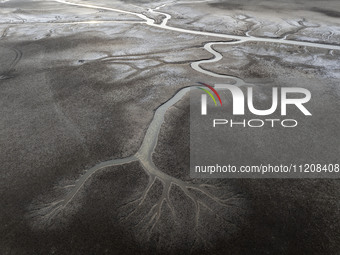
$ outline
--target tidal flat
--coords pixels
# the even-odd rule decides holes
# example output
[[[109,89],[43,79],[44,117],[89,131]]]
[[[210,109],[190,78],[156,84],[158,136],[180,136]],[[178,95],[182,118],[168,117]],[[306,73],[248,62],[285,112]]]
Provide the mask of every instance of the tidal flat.
[[[300,144],[303,156],[324,155],[325,160],[329,156],[339,155],[339,123],[340,29],[338,1],[171,1],[144,1],[27,0],[0,1],[0,92],[0,254],[7,254],[286,254],[338,254],[340,250],[340,182],[336,179],[271,180],[249,179],[219,179],[211,180],[190,178],[190,133],[188,88],[202,82],[213,84],[253,84],[257,90],[256,99],[266,97],[266,88],[300,85],[312,90],[312,94],[325,100],[314,101],[309,107],[326,121],[303,129],[308,144]],[[240,139],[230,136],[231,144],[243,145],[260,143],[262,138],[240,133]],[[262,156],[246,148],[248,155]],[[299,136],[293,136],[289,141],[298,142]],[[335,149],[328,153],[328,145]]]

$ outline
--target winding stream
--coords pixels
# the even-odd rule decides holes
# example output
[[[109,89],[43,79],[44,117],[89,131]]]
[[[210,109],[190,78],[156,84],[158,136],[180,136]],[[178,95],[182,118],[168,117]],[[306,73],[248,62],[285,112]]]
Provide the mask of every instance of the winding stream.
[[[222,201],[210,194],[201,186],[184,182],[166,174],[158,169],[153,162],[152,155],[156,147],[160,130],[164,120],[164,116],[168,109],[182,99],[185,94],[190,90],[190,87],[185,87],[178,91],[173,97],[157,108],[143,140],[141,146],[136,154],[126,158],[109,160],[101,163],[87,170],[85,174],[79,178],[68,194],[61,200],[54,202],[49,205],[50,210],[46,216],[49,220],[69,204],[90,177],[99,170],[109,167],[127,164],[138,160],[149,177],[149,182],[142,197],[135,201],[139,201],[138,207],[143,202],[148,192],[156,179],[160,180],[163,184],[164,188],[163,193],[159,201],[158,205],[152,208],[155,212],[155,219],[159,220],[160,214],[160,209],[165,200],[170,208],[169,193],[172,185],[176,185],[181,188],[186,195],[194,202],[199,214],[199,206],[204,203],[196,199],[190,194],[189,189],[195,189],[199,191],[219,203]],[[149,9],[150,13],[162,15],[165,17],[160,24],[155,24],[154,20],[142,14],[133,12],[87,4],[74,3],[62,0],[53,0],[57,2],[69,5],[89,8],[105,10],[134,15],[144,20],[143,24],[162,29],[172,30],[177,32],[233,40],[226,42],[209,42],[204,45],[204,49],[211,53],[214,57],[211,59],[198,61],[191,63],[191,67],[198,72],[210,76],[223,79],[230,79],[234,81],[234,85],[240,86],[246,84],[243,80],[237,77],[215,73],[201,68],[200,65],[216,62],[223,58],[222,54],[216,51],[211,47],[214,45],[227,45],[238,44],[251,41],[256,42],[267,42],[283,44],[313,47],[335,50],[340,50],[340,46],[334,45],[270,38],[261,38],[231,35],[190,30],[168,26],[167,23],[171,18],[170,14],[159,12],[158,10],[170,4],[164,4],[153,9]],[[202,3],[207,1],[198,1]]]
[[[166,6],[166,3],[154,9],[149,9],[151,12],[160,14],[166,16],[166,17],[161,24],[155,24],[154,20],[142,14],[108,7],[103,7],[95,5],[86,4],[74,3],[68,1],[60,0],[54,0],[54,1],[65,4],[75,6],[112,11],[127,14],[134,15],[144,20],[147,25],[163,29],[171,30],[173,31],[190,34],[206,36],[228,39],[232,39],[241,41],[238,43],[249,42],[267,42],[284,44],[310,47],[321,48],[327,49],[340,50],[340,45],[325,44],[309,42],[297,41],[291,40],[287,40],[283,38],[279,39],[273,38],[266,38],[252,37],[233,35],[223,34],[219,33],[207,32],[191,30],[181,28],[173,27],[167,25],[168,20],[171,19],[171,15],[162,12],[154,11]]]

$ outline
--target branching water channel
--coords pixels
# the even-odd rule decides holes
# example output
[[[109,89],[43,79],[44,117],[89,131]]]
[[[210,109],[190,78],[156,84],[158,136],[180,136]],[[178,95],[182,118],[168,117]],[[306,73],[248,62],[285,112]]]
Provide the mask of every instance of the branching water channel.
[[[141,165],[146,173],[150,177],[148,183],[144,191],[139,198],[130,201],[126,204],[134,205],[134,209],[125,216],[125,220],[136,215],[147,197],[150,190],[157,180],[161,182],[163,186],[162,194],[158,200],[150,209],[149,213],[145,215],[146,219],[146,230],[149,237],[160,218],[164,204],[166,204],[173,213],[174,209],[169,197],[170,191],[174,185],[181,189],[186,196],[191,200],[195,208],[195,212],[196,226],[200,215],[200,211],[202,207],[207,209],[213,211],[204,200],[195,195],[197,192],[218,204],[226,208],[231,206],[229,202],[237,197],[230,195],[222,197],[216,196],[209,190],[215,188],[208,184],[195,184],[175,178],[159,170],[153,161],[152,156],[155,150],[158,140],[159,133],[164,120],[164,117],[168,109],[184,97],[190,89],[190,87],[185,87],[180,90],[172,97],[162,105],[158,107],[150,124],[147,130],[140,148],[136,154],[129,157],[110,160],[102,162],[87,170],[85,174],[78,179],[67,194],[61,199],[48,204],[41,204],[34,207],[36,208],[29,213],[40,218],[40,224],[45,227],[52,224],[54,218],[66,209],[66,208],[82,188],[88,179],[100,170],[110,167],[123,165],[138,161]],[[214,38],[227,39],[231,41],[209,42],[204,45],[204,49],[211,53],[214,57],[208,60],[202,60],[191,63],[191,67],[196,71],[208,76],[219,78],[229,81],[232,80],[234,85],[240,86],[246,84],[243,80],[237,77],[215,73],[202,68],[200,64],[207,64],[216,62],[224,58],[221,54],[213,49],[213,45],[230,45],[253,41],[254,42],[268,42],[272,43],[322,48],[333,50],[340,50],[340,46],[307,42],[268,38],[259,38],[247,36],[240,36],[190,30],[168,26],[167,24],[172,15],[158,11],[171,4],[180,4],[186,2],[170,2],[149,10],[150,13],[162,15],[165,17],[160,24],[155,24],[155,21],[143,14],[128,11],[88,4],[75,3],[61,0],[54,0],[62,4],[123,13],[126,14],[134,15],[142,19],[142,24],[162,29],[171,30],[177,32],[197,35],[208,36]],[[200,2],[208,2],[206,1],[197,1]]]

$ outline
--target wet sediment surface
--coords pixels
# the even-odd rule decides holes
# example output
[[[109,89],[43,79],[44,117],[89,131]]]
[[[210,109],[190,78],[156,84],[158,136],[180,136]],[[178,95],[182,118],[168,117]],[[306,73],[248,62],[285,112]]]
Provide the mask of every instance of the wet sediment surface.
[[[275,180],[218,180],[210,181],[190,179],[188,165],[189,133],[187,94],[189,87],[198,81],[235,84],[241,86],[254,80],[259,84],[280,75],[279,71],[271,70],[272,78],[264,74],[268,65],[260,66],[261,71],[253,67],[272,60],[278,67],[289,72],[290,64],[286,52],[294,52],[300,62],[292,59],[299,68],[291,75],[313,76],[327,80],[326,86],[333,91],[338,75],[337,62],[340,46],[319,36],[317,41],[293,38],[312,25],[296,21],[301,28],[283,32],[281,36],[263,36],[266,27],[248,25],[243,34],[193,29],[185,24],[178,26],[178,14],[172,13],[180,6],[188,9],[187,3],[139,3],[105,2],[97,3],[62,1],[51,1],[42,27],[38,26],[39,14],[31,10],[47,3],[8,1],[1,4],[5,7],[0,45],[1,55],[0,85],[2,89],[1,149],[2,167],[1,190],[3,202],[1,249],[4,254],[71,254],[168,253],[179,251],[186,253],[257,254],[271,253],[290,254],[335,254],[339,249],[339,189],[337,180]],[[250,65],[249,72],[236,72],[241,65]],[[197,12],[210,1],[197,1]],[[271,49],[270,53],[261,54],[253,48]],[[232,55],[237,50],[245,56],[237,58]],[[231,57],[235,58],[233,65],[223,62]],[[330,37],[339,36],[335,30]],[[308,58],[317,56],[313,63]],[[242,8],[233,6],[239,13]]]

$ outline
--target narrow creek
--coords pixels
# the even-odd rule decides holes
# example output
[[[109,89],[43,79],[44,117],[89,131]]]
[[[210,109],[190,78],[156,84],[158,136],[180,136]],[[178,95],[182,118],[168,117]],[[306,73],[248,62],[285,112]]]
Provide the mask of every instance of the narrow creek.
[[[98,171],[109,167],[122,165],[137,161],[139,161],[142,166],[149,177],[149,182],[144,192],[140,198],[130,202],[133,203],[138,202],[136,209],[131,214],[135,213],[145,199],[149,191],[157,178],[163,185],[163,193],[157,203],[150,209],[154,210],[154,222],[157,222],[160,216],[160,209],[165,201],[172,211],[169,193],[172,185],[177,185],[193,202],[199,214],[199,207],[203,205],[204,201],[198,201],[189,190],[197,190],[215,201],[215,202],[224,204],[222,200],[214,196],[205,189],[205,185],[187,183],[168,175],[157,168],[152,159],[152,155],[157,145],[159,133],[164,120],[164,117],[168,109],[184,97],[189,91],[191,87],[186,87],[179,90],[176,94],[163,104],[156,109],[154,116],[147,130],[143,140],[141,146],[136,154],[129,157],[110,160],[102,162],[87,170],[85,174],[80,177],[72,187],[65,197],[58,201],[44,206],[44,210],[48,207],[49,209],[45,215],[45,220],[49,221],[67,206],[72,200],[90,177]],[[246,84],[243,80],[237,77],[215,73],[202,68],[200,64],[207,64],[219,61],[224,57],[221,54],[213,49],[213,45],[229,45],[238,44],[251,41],[256,42],[264,42],[322,48],[333,50],[340,50],[340,46],[336,45],[323,44],[308,42],[296,41],[281,39],[248,37],[190,30],[168,26],[167,23],[171,18],[170,14],[159,12],[159,9],[170,4],[163,4],[155,8],[147,10],[151,13],[159,14],[165,17],[160,24],[155,24],[154,20],[148,17],[143,14],[89,4],[74,3],[62,0],[53,0],[57,2],[69,5],[89,8],[105,10],[127,14],[134,15],[144,20],[144,24],[162,29],[172,30],[176,32],[206,36],[223,39],[227,39],[232,41],[209,42],[204,45],[204,49],[211,53],[214,57],[208,60],[202,60],[191,63],[191,67],[196,71],[208,76],[224,79],[228,79],[234,81],[234,85],[240,86]],[[207,1],[198,1],[202,3]]]

